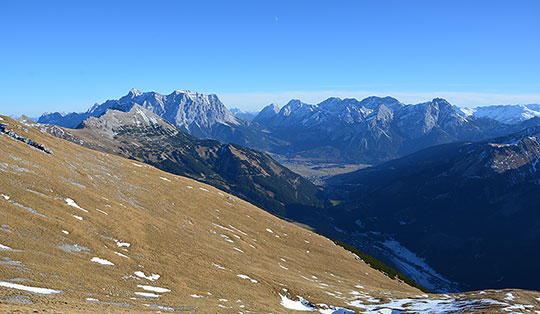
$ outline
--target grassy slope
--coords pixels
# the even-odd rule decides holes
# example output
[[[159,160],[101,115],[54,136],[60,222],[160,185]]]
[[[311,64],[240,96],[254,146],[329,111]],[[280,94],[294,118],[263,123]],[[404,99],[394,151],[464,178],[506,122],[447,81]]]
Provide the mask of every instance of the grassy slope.
[[[74,135],[72,141],[97,150],[116,154],[150,164],[162,170],[175,174],[186,176],[204,182],[231,193],[280,216],[287,216],[287,205],[313,206],[318,207],[323,206],[317,197],[318,188],[304,178],[284,167],[265,154],[235,144],[222,144],[213,140],[201,140],[181,132],[174,134],[164,131],[158,132],[154,129],[147,128],[142,131],[130,127],[122,129],[114,138],[109,138],[92,129],[65,130],[65,132]]]

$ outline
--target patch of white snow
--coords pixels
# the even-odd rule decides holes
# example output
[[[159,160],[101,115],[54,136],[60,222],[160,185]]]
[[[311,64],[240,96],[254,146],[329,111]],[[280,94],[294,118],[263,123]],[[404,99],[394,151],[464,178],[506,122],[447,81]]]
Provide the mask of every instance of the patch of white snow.
[[[79,216],[75,215],[72,215],[73,217],[81,221],[83,220],[83,218]]]
[[[139,292],[134,292],[134,294],[145,297],[156,298],[160,297],[161,296],[153,293]]]
[[[259,282],[258,281],[249,277],[250,276],[240,274],[236,276],[243,279],[249,280],[253,283],[255,284]]]
[[[113,266],[115,265],[111,262],[107,260],[99,258],[100,257],[94,257],[90,260],[93,262],[98,263],[102,265],[109,266]]]
[[[137,287],[141,288],[146,291],[151,291],[155,292],[160,293],[170,292],[172,290],[165,288],[157,287],[146,285],[137,285]]]
[[[60,290],[56,290],[52,289],[35,287],[25,286],[23,285],[0,281],[0,286],[3,287],[9,288],[26,291],[34,293],[45,294],[57,294],[63,292]]]
[[[156,274],[151,274],[150,276],[146,276],[142,271],[135,271],[134,274],[139,277],[142,278],[152,281],[158,280],[160,277],[160,275]]]
[[[71,206],[88,213],[88,210],[85,209],[80,207],[75,201],[69,198],[66,198],[65,201],[68,206]]]
[[[300,311],[306,311],[315,312],[316,310],[314,307],[309,304],[306,300],[301,297],[298,296],[299,301],[295,301],[290,299],[285,295],[280,295],[281,299],[281,305],[286,308],[288,309]]]

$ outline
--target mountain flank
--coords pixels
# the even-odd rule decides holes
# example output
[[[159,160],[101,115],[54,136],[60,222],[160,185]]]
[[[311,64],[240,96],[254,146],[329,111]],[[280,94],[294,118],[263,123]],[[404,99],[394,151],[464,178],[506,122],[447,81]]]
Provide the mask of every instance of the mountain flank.
[[[341,236],[351,239],[350,232],[367,233],[375,231],[385,234],[409,249],[450,280],[463,283],[462,289],[474,289],[512,287],[539,289],[540,277],[534,272],[535,262],[540,257],[536,248],[540,245],[539,221],[540,215],[535,204],[540,203],[540,170],[538,166],[540,158],[540,129],[535,127],[513,134],[486,141],[455,143],[432,147],[399,159],[370,168],[331,178],[327,192],[337,205],[328,210],[336,226],[342,231]],[[398,269],[403,270],[399,265],[394,264]]]

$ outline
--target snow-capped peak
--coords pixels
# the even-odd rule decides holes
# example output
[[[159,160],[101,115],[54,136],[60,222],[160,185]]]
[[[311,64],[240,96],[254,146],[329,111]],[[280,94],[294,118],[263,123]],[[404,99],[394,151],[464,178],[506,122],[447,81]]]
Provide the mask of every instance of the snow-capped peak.
[[[128,93],[128,95],[131,95],[136,97],[137,96],[143,95],[142,94],[142,92],[135,88],[132,88]]]
[[[540,117],[540,104],[530,104],[526,105],[498,105],[479,107],[469,110],[473,110],[473,116],[480,118],[484,117],[493,119],[503,123],[509,124],[513,124],[530,119],[534,117]]]

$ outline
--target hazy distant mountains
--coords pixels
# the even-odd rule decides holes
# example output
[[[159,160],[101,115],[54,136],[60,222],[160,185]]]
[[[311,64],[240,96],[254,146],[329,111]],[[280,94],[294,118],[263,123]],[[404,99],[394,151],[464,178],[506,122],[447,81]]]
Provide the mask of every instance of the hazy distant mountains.
[[[368,233],[372,231],[388,235],[412,251],[443,275],[453,281],[463,283],[466,289],[521,287],[539,289],[540,275],[533,271],[540,256],[540,213],[537,208],[540,201],[540,128],[536,127],[513,134],[487,141],[472,143],[454,143],[432,147],[384,164],[333,178],[326,192],[336,205],[328,209],[329,220],[341,231],[341,237],[351,243],[356,243],[354,234]],[[398,268],[409,267],[398,258],[391,259]]]
[[[124,97],[95,105],[86,112],[65,114],[55,113],[42,115],[38,122],[73,128],[80,127],[82,121],[89,117],[100,117],[108,108],[127,112],[136,104],[156,114],[182,130],[196,137],[215,139],[225,143],[235,143],[255,149],[280,155],[289,160],[317,162],[360,163],[374,164],[400,157],[433,145],[469,140],[482,140],[518,131],[525,127],[522,123],[532,124],[527,118],[534,117],[539,114],[538,105],[485,107],[474,110],[457,108],[441,98],[415,105],[406,105],[391,97],[370,97],[363,100],[330,98],[316,105],[307,104],[299,100],[292,100],[282,108],[272,105],[267,106],[254,117],[251,113],[234,110],[235,115],[223,105],[216,95],[205,95],[188,91],[175,91],[167,96],[152,92],[143,92],[133,89]]]
[[[236,108],[233,108],[229,110],[234,116],[240,119],[251,121],[258,115],[258,112],[256,111],[247,111]]]
[[[473,112],[460,110],[443,99],[437,98],[431,101],[414,105],[406,105],[391,97],[370,97],[361,101],[350,99],[330,98],[316,105],[307,104],[297,100],[293,100],[279,110],[274,104],[263,109],[253,121],[261,124],[268,128],[274,136],[291,143],[290,151],[280,151],[291,158],[315,161],[337,161],[353,163],[377,163],[399,157],[433,145],[469,140],[480,140],[502,135],[522,129],[524,117],[519,110],[507,110],[516,115],[513,119],[509,113],[503,117],[501,108],[479,109]],[[518,124],[508,124],[502,121],[512,121]]]
[[[486,106],[472,109],[464,108],[459,108],[465,115],[472,115],[479,118],[490,118],[503,123],[514,124],[536,117],[540,117],[540,104],[530,104],[526,105],[508,105]]]

